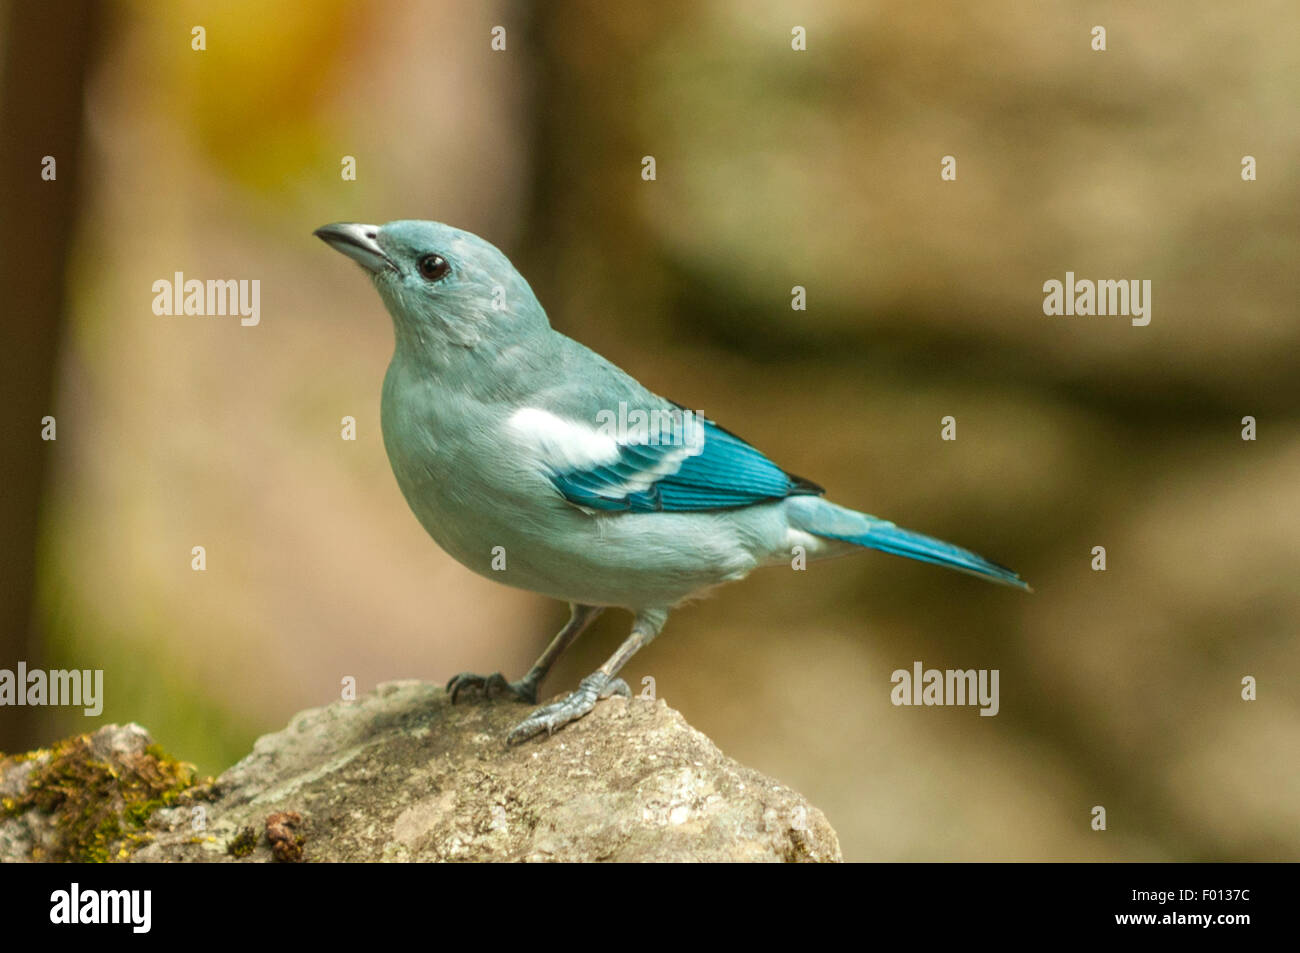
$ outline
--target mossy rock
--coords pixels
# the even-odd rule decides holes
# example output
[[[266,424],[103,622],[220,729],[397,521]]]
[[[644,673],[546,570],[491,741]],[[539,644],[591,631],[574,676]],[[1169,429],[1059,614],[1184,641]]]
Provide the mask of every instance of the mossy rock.
[[[138,725],[109,725],[96,732],[66,739],[49,748],[0,759],[0,821],[8,830],[2,839],[5,860],[106,862],[126,859],[142,844],[151,840],[147,822],[158,809],[174,806],[196,786],[194,766],[168,757]]]

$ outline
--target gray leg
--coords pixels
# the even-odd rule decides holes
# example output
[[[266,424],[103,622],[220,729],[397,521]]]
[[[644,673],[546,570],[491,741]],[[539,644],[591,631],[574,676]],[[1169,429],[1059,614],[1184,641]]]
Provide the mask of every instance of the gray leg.
[[[536,704],[538,687],[556,660],[569,644],[604,611],[604,607],[572,604],[569,620],[523,678],[515,682],[508,682],[500,672],[487,676],[465,673],[458,674],[449,680],[446,689],[454,705],[461,691],[468,688],[480,688],[485,696],[490,697],[494,691],[503,691],[522,701],[532,704]]]
[[[631,693],[625,681],[616,677],[618,672],[637,651],[655,638],[664,624],[668,614],[666,610],[646,610],[637,615],[632,632],[615,653],[596,671],[582,680],[577,690],[562,700],[539,708],[511,731],[507,739],[509,744],[517,744],[545,731],[548,735],[564,725],[581,717],[591,711],[597,700],[616,694],[629,697]]]

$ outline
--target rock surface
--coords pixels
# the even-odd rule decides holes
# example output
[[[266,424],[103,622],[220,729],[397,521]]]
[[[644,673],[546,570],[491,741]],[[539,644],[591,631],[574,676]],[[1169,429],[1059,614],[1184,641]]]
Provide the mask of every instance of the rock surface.
[[[479,861],[839,861],[837,837],[820,811],[780,784],[732,761],[662,701],[614,698],[600,702],[590,715],[550,737],[507,748],[503,738],[526,710],[515,702],[468,699],[452,707],[441,687],[414,681],[388,683],[357,700],[301,712],[284,730],[258,738],[251,754],[212,782],[156,797],[139,833],[108,845],[108,858],[142,861]],[[0,819],[0,861],[30,859],[33,844],[43,844],[46,857],[55,849],[56,827],[37,807]],[[111,761],[114,750],[154,752],[142,728],[106,726],[86,741]],[[33,772],[29,757],[0,761],[0,791],[22,803],[23,785]]]
[[[160,810],[181,804],[195,787],[192,766],[167,758],[138,724],[122,726],[110,725],[90,735],[81,735],[59,742],[51,748],[0,759],[0,860],[99,861],[126,860],[136,848],[152,840],[147,824]]]

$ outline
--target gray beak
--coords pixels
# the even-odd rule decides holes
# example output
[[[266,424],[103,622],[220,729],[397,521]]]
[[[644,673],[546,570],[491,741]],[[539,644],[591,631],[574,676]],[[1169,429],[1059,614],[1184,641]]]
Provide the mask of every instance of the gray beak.
[[[336,223],[323,226],[315,230],[313,234],[338,251],[357,261],[363,268],[372,273],[377,273],[387,268],[396,270],[396,266],[377,243],[378,226],[352,223]]]

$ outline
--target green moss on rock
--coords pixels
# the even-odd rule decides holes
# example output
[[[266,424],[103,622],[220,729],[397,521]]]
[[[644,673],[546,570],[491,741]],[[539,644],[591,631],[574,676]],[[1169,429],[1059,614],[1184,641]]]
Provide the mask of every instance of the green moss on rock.
[[[53,850],[33,849],[33,860],[105,862],[124,858],[151,838],[145,827],[151,815],[160,808],[171,806],[196,782],[194,766],[168,757],[158,745],[150,745],[142,752],[115,752],[109,761],[96,756],[89,734],[61,741],[52,748],[29,753],[21,758],[33,762],[22,796],[3,799],[4,816],[15,817],[33,809],[52,816],[60,836]]]
[[[227,843],[227,852],[237,858],[245,857],[252,853],[256,846],[258,839],[257,831],[249,825],[240,829],[234,838]]]

